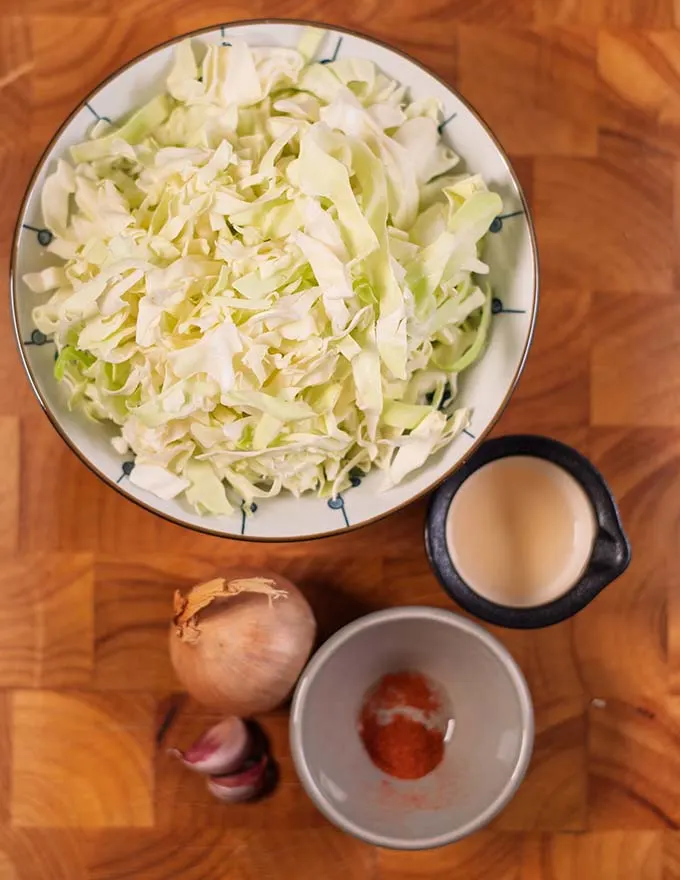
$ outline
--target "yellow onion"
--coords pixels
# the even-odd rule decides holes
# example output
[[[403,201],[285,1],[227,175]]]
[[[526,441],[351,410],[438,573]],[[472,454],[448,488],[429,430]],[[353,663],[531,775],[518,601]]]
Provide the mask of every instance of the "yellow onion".
[[[248,570],[240,570],[225,578],[218,578],[192,588],[185,597],[179,590],[175,595],[175,613],[170,638],[171,661],[183,686],[200,703],[229,714],[246,716],[268,711],[279,705],[288,697],[308,658],[314,641],[316,626],[311,608],[299,590],[288,580],[278,575],[264,576]]]

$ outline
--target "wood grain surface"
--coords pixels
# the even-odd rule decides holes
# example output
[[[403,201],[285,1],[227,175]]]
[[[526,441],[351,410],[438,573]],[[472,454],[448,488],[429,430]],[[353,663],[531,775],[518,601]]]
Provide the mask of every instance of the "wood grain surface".
[[[173,591],[243,560],[278,569],[301,585],[318,615],[322,638],[366,611],[408,602],[451,607],[428,568],[422,541],[425,501],[363,531],[310,544],[260,547],[197,535],[155,518],[106,488],[65,447],[34,402],[14,349],[6,306],[0,312],[3,334],[0,350],[0,748],[0,880],[418,880],[680,880],[680,225],[680,1],[676,0],[370,0],[357,4],[319,0],[0,0],[0,275],[5,304],[11,231],[30,171],[60,121],[98,81],[136,54],[188,29],[266,15],[306,17],[358,28],[404,48],[456,86],[487,119],[509,151],[533,206],[544,274],[537,334],[524,377],[496,432],[543,432],[576,445],[602,469],[618,498],[635,553],[630,571],[574,620],[542,632],[495,631],[526,672],[537,709],[537,746],[529,776],[511,806],[483,833],[439,851],[404,854],[373,849],[332,828],[305,797],[292,769],[284,710],[263,719],[280,765],[281,784],[273,796],[258,805],[226,807],[211,800],[202,782],[166,755],[167,745],[187,746],[214,718],[180,697],[168,660],[165,637]]]

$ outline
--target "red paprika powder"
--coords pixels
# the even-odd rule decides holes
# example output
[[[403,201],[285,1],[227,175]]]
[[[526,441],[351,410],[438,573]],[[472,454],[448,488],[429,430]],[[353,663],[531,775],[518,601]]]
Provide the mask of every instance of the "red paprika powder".
[[[400,779],[418,779],[430,773],[442,761],[444,750],[444,733],[442,721],[442,701],[435,688],[423,674],[413,671],[403,671],[383,676],[365,698],[359,720],[359,731],[365,747],[373,763],[383,772]]]

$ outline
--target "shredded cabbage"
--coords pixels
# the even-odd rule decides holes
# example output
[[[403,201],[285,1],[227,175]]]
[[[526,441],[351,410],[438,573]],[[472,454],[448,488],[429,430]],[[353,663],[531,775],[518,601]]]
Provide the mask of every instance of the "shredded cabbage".
[[[51,294],[33,313],[36,327],[57,342],[56,378],[68,387],[70,406],[117,426],[114,449],[137,457],[130,481],[162,498],[184,497],[199,513],[222,514],[285,490],[335,496],[349,486],[356,470],[383,469],[388,487],[399,483],[468,425],[468,411],[455,405],[456,378],[482,354],[491,314],[490,291],[476,280],[489,271],[480,256],[483,239],[503,204],[478,175],[452,173],[459,159],[438,137],[439,105],[434,101],[407,102],[405,90],[364,59],[345,59],[325,64],[311,62],[319,40],[306,33],[299,50],[251,47],[236,39],[231,46],[179,44],[165,91],[117,127],[98,121],[89,140],[71,149],[71,162],[60,160],[42,188],[42,216],[55,237],[49,247],[64,263],[24,278],[34,292]]]

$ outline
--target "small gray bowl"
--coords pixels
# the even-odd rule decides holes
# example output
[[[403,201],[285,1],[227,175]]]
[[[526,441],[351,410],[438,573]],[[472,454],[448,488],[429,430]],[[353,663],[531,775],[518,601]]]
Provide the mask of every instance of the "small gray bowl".
[[[526,772],[533,746],[534,725],[531,698],[522,672],[505,648],[480,626],[449,611],[417,606],[391,609],[367,615],[340,630],[317,651],[300,678],[292,705],[290,731],[292,755],[303,786],[320,811],[339,828],[371,844],[394,849],[415,850],[444,846],[475,832],[492,820],[512,799]],[[402,782],[376,769],[364,749],[357,730],[359,712],[365,693],[383,674],[412,668],[429,676],[443,687],[452,709],[453,733],[447,742],[444,760],[433,772],[419,780]]]

